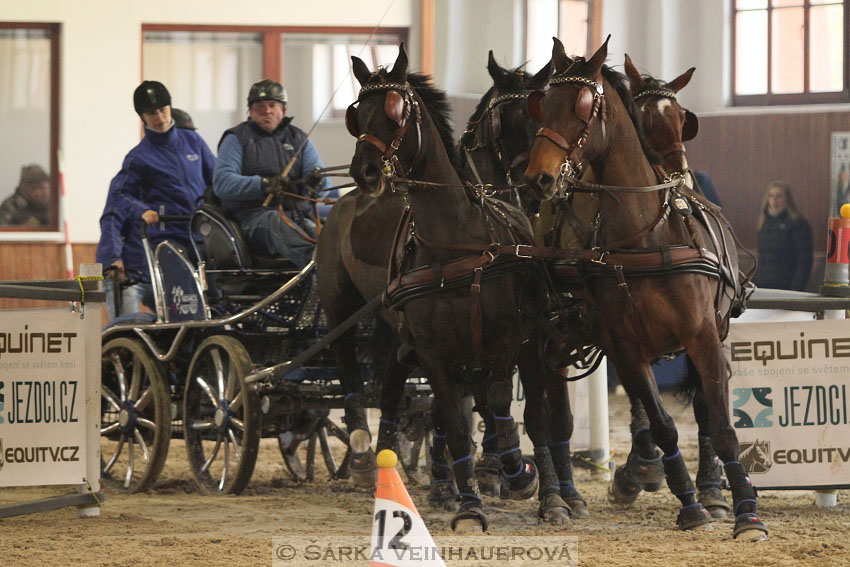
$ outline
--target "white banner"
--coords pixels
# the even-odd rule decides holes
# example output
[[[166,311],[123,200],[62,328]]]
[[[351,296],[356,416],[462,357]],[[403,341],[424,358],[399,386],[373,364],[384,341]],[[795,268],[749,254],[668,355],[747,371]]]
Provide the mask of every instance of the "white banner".
[[[783,323],[749,323],[733,325],[723,348],[733,370],[729,388],[730,414],[740,442],[740,460],[756,487],[807,488],[821,486],[850,486],[850,400],[850,319]]]
[[[21,486],[81,483],[86,476],[86,368],[85,321],[68,309],[2,310],[3,327],[0,333],[0,486]]]

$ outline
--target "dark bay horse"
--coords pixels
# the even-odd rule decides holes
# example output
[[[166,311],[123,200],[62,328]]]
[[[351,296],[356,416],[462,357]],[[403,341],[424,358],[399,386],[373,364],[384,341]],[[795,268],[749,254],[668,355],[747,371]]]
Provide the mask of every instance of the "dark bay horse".
[[[629,83],[632,96],[639,113],[649,146],[661,156],[663,170],[669,174],[679,174],[685,177],[685,185],[703,196],[696,177],[690,170],[683,142],[693,139],[698,132],[698,119],[695,115],[681,106],[675,95],[688,84],[696,68],[692,67],[668,83],[646,74],[641,75],[627,54],[624,67]],[[626,465],[617,469],[611,489],[613,500],[625,504],[633,502],[644,488],[651,490],[660,488],[664,478],[664,471],[649,430],[649,421],[639,399],[631,398],[633,444]],[[693,398],[694,415],[698,426],[699,467],[696,478],[697,498],[715,519],[725,518],[730,508],[720,488],[722,480],[722,466],[710,442],[708,409],[702,391],[698,386],[699,379],[691,361],[687,357],[688,381],[696,386]]]
[[[560,497],[557,477],[547,445],[548,433],[540,411],[526,425],[535,445],[535,465],[521,456],[517,427],[510,415],[511,375],[522,340],[528,336],[531,320],[525,315],[541,311],[546,299],[537,267],[516,255],[516,246],[531,243],[531,229],[522,213],[506,204],[486,199],[461,182],[451,156],[453,149],[445,94],[432,87],[427,76],[407,73],[407,57],[402,45],[391,71],[380,69],[373,74],[359,58],[352,57],[354,75],[363,87],[345,117],[349,131],[359,136],[350,171],[360,194],[351,206],[366,208],[400,196],[406,202],[403,218],[363,227],[356,216],[348,226],[346,261],[389,250],[381,265],[390,267],[385,303],[391,305],[404,343],[413,348],[420,367],[428,375],[434,395],[435,435],[444,435],[453,460],[452,469],[461,495],[461,507],[452,520],[453,529],[486,528],[487,524],[473,470],[471,434],[461,408],[462,381],[481,380],[485,385],[487,407],[495,419],[500,459],[512,496],[528,497],[540,485],[542,518],[567,522],[570,512]],[[542,407],[541,395],[530,393],[528,403]]]
[[[557,38],[552,53],[553,74],[549,91],[529,98],[530,111],[542,121],[525,179],[536,198],[551,199],[563,192],[591,191],[598,196],[599,214],[591,233],[592,246],[576,250],[561,250],[561,258],[574,258],[576,272],[587,287],[592,337],[612,362],[629,396],[640,399],[648,416],[652,437],[660,448],[668,486],[681,503],[676,525],[685,530],[709,523],[711,517],[695,497],[696,490],[680,453],[675,423],[663,407],[650,366],[652,359],[685,349],[698,370],[710,418],[710,439],[723,464],[732,491],[735,522],[733,537],[747,540],[766,539],[767,529],[757,516],[757,496],[744,469],[738,461],[739,444],[728,414],[728,368],[720,340],[726,333],[732,308],[740,298],[736,253],[731,236],[710,209],[689,198],[680,181],[664,182],[658,156],[647,145],[640,120],[623,76],[604,65],[608,41],[589,59],[567,57]],[[579,178],[584,166],[590,167],[598,184],[583,183]]]
[[[505,69],[498,64],[491,49],[489,53],[487,70],[494,83],[483,96],[469,120],[457,148],[461,176],[467,181],[492,192],[494,196],[524,209],[527,214],[536,212],[538,207],[528,199],[529,192],[516,189],[526,181],[524,175],[533,141],[540,124],[529,116],[527,98],[534,91],[545,87],[549,80],[550,66],[548,62],[536,73],[532,74],[521,69]],[[549,422],[551,438],[549,448],[553,458],[561,490],[561,496],[572,511],[572,517],[588,517],[589,513],[586,502],[574,485],[570,448],[570,441],[573,431],[573,419],[566,382],[554,371],[543,366],[538,352],[539,342],[544,339],[536,327],[529,342],[521,350],[519,360],[520,376],[526,392],[541,381],[536,377],[543,377],[546,393],[544,410]],[[476,464],[476,475],[482,492],[498,496],[500,466],[495,433],[488,425],[482,445],[482,457]],[[539,412],[541,408],[528,404],[525,412]],[[534,376],[532,381],[522,379],[526,376]]]

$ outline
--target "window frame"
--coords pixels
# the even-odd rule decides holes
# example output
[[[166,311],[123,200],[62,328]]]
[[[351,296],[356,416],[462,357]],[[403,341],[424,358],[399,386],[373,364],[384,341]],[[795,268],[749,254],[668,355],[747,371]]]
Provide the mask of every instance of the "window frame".
[[[50,211],[50,223],[46,226],[0,226],[0,235],[4,236],[13,233],[52,233],[59,232],[61,220],[59,214],[61,195],[63,191],[59,159],[60,119],[60,99],[61,91],[60,54],[61,24],[45,22],[0,22],[0,29],[33,29],[46,31],[50,42],[50,99],[49,106],[50,110],[49,131]],[[8,240],[1,237],[0,240]]]
[[[742,95],[736,93],[737,63],[737,14],[743,10],[738,10],[738,0],[733,0],[731,14],[731,106],[760,106],[822,104],[850,102],[850,12],[850,0],[842,0],[844,36],[843,47],[843,90],[831,92],[809,92],[810,68],[809,19],[812,6],[809,0],[803,0],[805,34],[804,36],[803,71],[803,92],[778,94],[771,92],[772,69],[773,23],[772,13],[775,9],[772,0],[768,0],[767,13],[767,92],[762,94],[752,94]]]
[[[587,37],[586,54],[591,54],[602,44],[602,4],[604,0],[582,0],[588,5],[587,28]],[[529,17],[529,2],[533,0],[525,0],[523,5],[524,37],[524,47],[527,59],[530,49],[530,36],[528,27]],[[564,31],[561,26],[563,19],[563,9],[564,5],[567,0],[557,0],[558,10],[558,37],[562,36]]]

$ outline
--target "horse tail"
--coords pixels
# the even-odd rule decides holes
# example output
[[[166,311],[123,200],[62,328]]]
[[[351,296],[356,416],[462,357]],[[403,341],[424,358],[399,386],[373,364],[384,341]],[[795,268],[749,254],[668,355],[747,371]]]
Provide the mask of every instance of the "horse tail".
[[[688,405],[692,404],[695,396],[702,388],[699,375],[690,358],[685,354],[686,369],[685,373],[676,385],[676,397],[684,404]]]

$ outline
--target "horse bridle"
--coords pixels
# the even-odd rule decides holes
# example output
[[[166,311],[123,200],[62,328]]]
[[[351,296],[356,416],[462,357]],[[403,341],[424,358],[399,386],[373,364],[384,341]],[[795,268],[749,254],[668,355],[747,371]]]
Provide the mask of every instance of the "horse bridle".
[[[501,136],[500,106],[514,101],[527,99],[533,91],[524,91],[517,93],[508,93],[499,95],[490,99],[484,112],[478,119],[467,124],[467,129],[461,139],[461,145],[467,153],[480,149],[492,151],[504,171],[508,185],[512,185],[510,171],[524,161],[528,161],[530,154],[530,148],[516,156],[511,158],[504,146]],[[475,144],[470,147],[464,142],[468,133],[474,136]],[[485,123],[490,136],[484,141],[479,129],[483,128]],[[482,183],[472,162],[471,156],[466,155],[480,185]]]
[[[600,76],[593,80],[578,76],[563,76],[551,78],[549,86],[556,87],[571,84],[577,84],[581,85],[575,104],[575,113],[585,124],[576,141],[571,144],[558,132],[545,126],[541,127],[535,137],[543,138],[554,144],[565,152],[564,160],[559,169],[559,177],[556,185],[561,193],[568,177],[580,178],[584,168],[584,162],[582,152],[590,133],[590,129],[595,118],[602,114],[603,139],[605,135],[606,112],[603,85]],[[536,91],[529,99],[530,110],[536,106],[537,110],[532,110],[532,118],[541,119],[539,106],[544,95],[543,91]]]
[[[398,174],[404,177],[417,166],[420,160],[422,152],[421,112],[418,101],[414,97],[412,87],[407,83],[381,82],[363,86],[359,91],[357,100],[348,107],[345,118],[346,126],[349,132],[357,138],[357,143],[365,142],[371,144],[381,152],[383,164],[382,174],[390,179]],[[385,144],[380,138],[368,133],[361,133],[359,128],[356,105],[361,101],[363,97],[384,90],[388,91],[385,98],[384,109],[386,115],[398,125],[389,144]],[[415,124],[417,143],[417,149],[413,160],[406,170],[396,154],[411,126]]]
[[[683,142],[691,140],[697,135],[698,129],[698,119],[695,114],[688,110],[683,108],[685,115],[685,120],[682,127],[681,138],[679,142],[674,142],[666,148],[657,151],[662,158],[666,158],[671,154],[678,152],[685,153],[686,151]],[[644,97],[652,96],[670,99],[678,104],[676,94],[673,90],[660,86],[654,86],[642,90],[632,97],[635,102]]]

